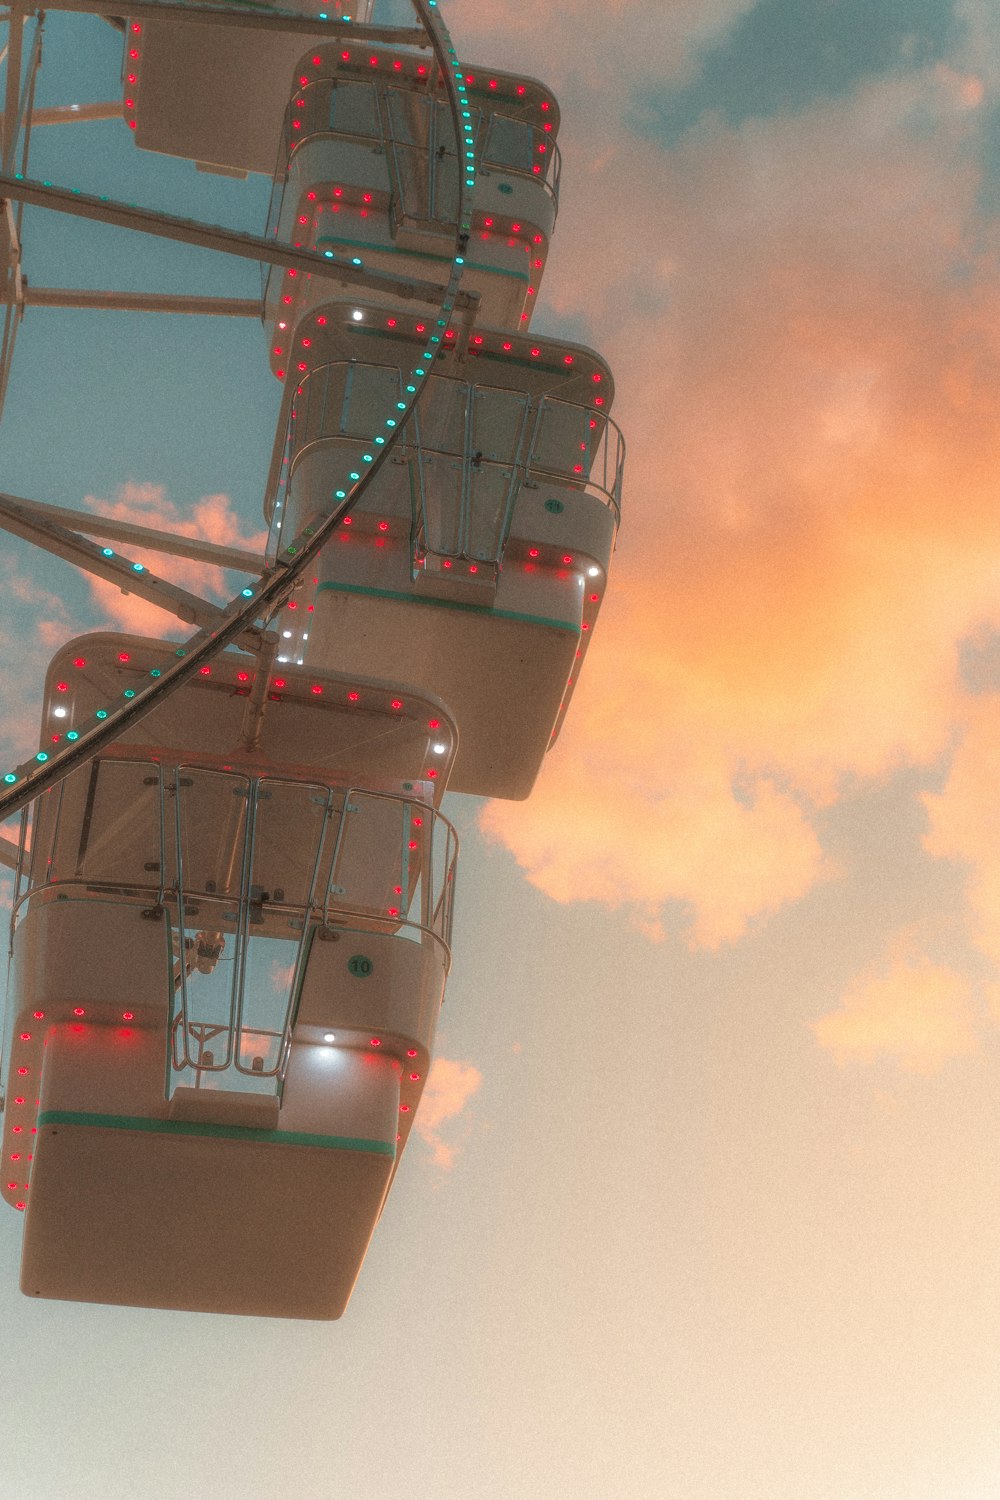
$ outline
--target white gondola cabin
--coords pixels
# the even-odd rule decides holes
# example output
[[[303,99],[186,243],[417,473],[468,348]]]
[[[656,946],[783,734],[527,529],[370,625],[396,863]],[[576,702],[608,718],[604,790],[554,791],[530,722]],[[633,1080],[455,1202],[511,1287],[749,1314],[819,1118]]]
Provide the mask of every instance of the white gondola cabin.
[[[461,152],[439,74],[424,54],[405,49],[326,46],[301,57],[276,172],[269,228],[280,238],[374,270],[445,281],[454,253]],[[483,322],[526,330],[535,306],[556,218],[560,169],[558,104],[547,88],[533,78],[474,67],[466,72],[467,99],[478,163],[472,229],[466,253],[463,289],[479,293]],[[320,279],[272,269],[267,281],[267,315],[273,329],[281,321],[295,321],[327,294]]]
[[[445,327],[432,375],[388,465],[373,479],[335,542],[324,551],[311,591],[308,637],[295,647],[308,659],[433,685],[453,710],[462,733],[451,789],[480,795],[526,798],[561,724],[598,617],[618,523],[624,444],[609,414],[614,394],[610,372],[598,355],[582,346],[479,325],[475,332]],[[388,310],[376,304],[336,303],[309,313],[287,336],[283,355],[295,373],[278,515],[282,542],[302,531],[361,470],[368,436],[383,413],[403,403],[407,373],[428,339],[427,321],[409,310]]]

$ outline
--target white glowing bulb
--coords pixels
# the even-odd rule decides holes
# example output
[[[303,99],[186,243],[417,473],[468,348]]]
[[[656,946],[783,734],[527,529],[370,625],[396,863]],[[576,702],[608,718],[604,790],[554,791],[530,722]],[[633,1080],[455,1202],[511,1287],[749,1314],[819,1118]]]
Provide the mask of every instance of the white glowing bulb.
[[[359,322],[363,320],[363,312],[359,308],[352,311],[352,320]]]
[[[329,1044],[334,1042],[336,1038],[334,1033],[330,1032],[324,1034],[324,1041]]]
[[[435,743],[432,748],[435,755],[443,755],[446,751],[446,745],[442,743]]]
[[[65,718],[69,711],[64,707],[58,706],[53,709],[53,715],[58,718]]]
[[[285,639],[290,639],[292,635],[291,630],[282,630],[282,637]]]

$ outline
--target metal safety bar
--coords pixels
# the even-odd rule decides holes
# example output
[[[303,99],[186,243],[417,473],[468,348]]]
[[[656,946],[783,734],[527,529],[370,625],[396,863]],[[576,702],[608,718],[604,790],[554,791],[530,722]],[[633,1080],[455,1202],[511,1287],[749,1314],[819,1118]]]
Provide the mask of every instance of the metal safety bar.
[[[167,769],[148,757],[113,757],[96,759],[38,799],[31,826],[22,818],[11,932],[35,898],[115,899],[167,923],[169,971],[166,977],[171,1051],[175,1071],[226,1072],[281,1079],[286,1065],[294,1011],[314,931],[361,928],[437,948],[448,969],[458,840],[450,820],[410,795],[179,764]],[[265,1062],[257,1049],[248,1066],[243,1056],[245,1038],[267,1034],[281,1041]],[[211,1060],[206,1060],[205,1025],[215,1024]]]
[[[433,553],[500,564],[508,540],[520,488],[554,482],[596,498],[610,509],[619,525],[625,451],[624,437],[614,420],[583,404],[435,374],[429,379],[408,426],[402,455],[412,462],[415,473],[413,537]],[[367,428],[367,408],[385,399],[387,389],[402,382],[398,366],[344,360],[317,367],[301,378],[288,422],[286,484],[305,455],[330,439],[361,441]],[[446,514],[443,485],[434,479],[434,462],[447,464],[457,479]],[[272,548],[280,538],[284,508],[276,507]],[[440,502],[436,507],[428,503],[431,488]],[[453,446],[440,441],[448,429]]]

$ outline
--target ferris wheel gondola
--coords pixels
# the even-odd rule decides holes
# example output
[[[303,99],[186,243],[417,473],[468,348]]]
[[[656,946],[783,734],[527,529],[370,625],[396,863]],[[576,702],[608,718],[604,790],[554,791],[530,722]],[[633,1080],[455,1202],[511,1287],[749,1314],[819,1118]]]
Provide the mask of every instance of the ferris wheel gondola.
[[[29,202],[260,260],[266,271],[259,308],[283,399],[262,503],[272,533],[267,561],[224,609],[186,594],[90,536],[223,560],[221,550],[121,524],[102,538],[98,519],[0,496],[0,524],[70,563],[135,588],[197,628],[186,644],[103,634],[81,637],[56,652],[45,685],[39,751],[5,773],[0,811],[23,809],[20,844],[4,851],[16,871],[1,1194],[25,1216],[21,1285],[29,1295],[294,1317],[337,1318],[348,1300],[421,1101],[449,964],[458,842],[440,804],[445,790],[525,798],[561,725],[598,617],[619,518],[624,444],[611,416],[613,377],[594,350],[530,331],[559,193],[558,104],[537,80],[459,62],[434,0],[414,0],[416,28],[376,27],[368,4],[298,13],[142,2],[124,22],[122,116],[138,150],[180,156],[206,172],[273,176],[270,218],[256,237],[34,182],[27,169],[34,56],[21,65],[24,11],[11,12],[2,183],[8,271],[1,381],[31,292],[20,273],[20,204]],[[65,0],[65,8],[111,14],[95,0]],[[150,293],[149,306],[180,309],[185,299]]]

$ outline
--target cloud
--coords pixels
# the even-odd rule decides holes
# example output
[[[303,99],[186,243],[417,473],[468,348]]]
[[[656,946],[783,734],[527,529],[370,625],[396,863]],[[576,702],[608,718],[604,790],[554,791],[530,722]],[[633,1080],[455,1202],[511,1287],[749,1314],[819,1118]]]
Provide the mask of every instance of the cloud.
[[[1000,698],[993,693],[967,699],[964,714],[965,723],[944,785],[939,793],[925,793],[922,799],[928,814],[928,828],[923,847],[933,856],[963,863],[968,867],[967,896],[973,940],[994,965],[1000,966],[1000,836],[995,809],[997,796],[997,752],[1000,741]],[[1000,987],[995,987],[994,1008],[1000,1021]]]
[[[482,825],[510,848],[532,882],[555,898],[632,904],[638,921],[654,932],[664,905],[682,903],[696,944],[734,940],[754,917],[777,909],[832,873],[819,843],[817,814],[855,780],[885,778],[904,766],[932,766],[949,751],[965,708],[959,647],[971,634],[1000,627],[1000,518],[994,493],[1000,450],[1000,226],[981,212],[979,90],[966,70],[939,68],[896,73],[792,117],[750,121],[735,129],[707,118],[670,151],[626,135],[604,136],[580,164],[587,191],[565,202],[544,295],[565,316],[583,319],[618,374],[616,414],[629,440],[622,534],[603,615],[566,726],[527,805],[489,804]]]
[[[952,1058],[967,1056],[976,1051],[978,1043],[968,981],[954,971],[923,958],[910,958],[897,953],[883,971],[872,971],[856,980],[844,997],[839,1008],[814,1023],[813,1029],[820,1045],[832,1053],[839,1064],[858,1063],[869,1066],[882,1057],[896,1063],[903,1071],[923,1075],[935,1074]]]
[[[473,62],[497,56],[497,37],[504,37],[504,70],[523,69],[529,76],[542,78],[564,102],[584,90],[591,109],[603,114],[620,110],[623,79],[652,76],[675,84],[687,76],[703,49],[720,39],[741,16],[754,7],[758,0],[583,0],[542,0],[527,12],[519,0],[494,0],[486,7],[478,0],[448,0],[444,13],[460,56]]]
[[[105,624],[79,618],[65,596],[45,586],[50,570],[44,553],[10,538],[0,557],[0,591],[4,600],[0,631],[0,651],[5,662],[3,723],[0,729],[0,753],[11,767],[38,747],[39,719],[44,680],[49,661],[59,646],[88,629],[113,628],[157,637],[167,634],[182,636],[190,630],[171,615],[107,582],[83,574],[92,600]],[[246,534],[226,495],[206,495],[185,512],[168,500],[162,485],[125,484],[110,501],[86,496],[85,507],[95,513],[263,554],[267,533]],[[158,574],[204,597],[224,602],[235,590],[235,576],[210,565],[123,546],[122,550]]]
[[[482,1083],[482,1075],[476,1066],[437,1056],[432,1063],[415,1122],[416,1129],[431,1150],[434,1164],[448,1170],[454,1163],[457,1148],[442,1138],[441,1127],[461,1114]]]
[[[543,778],[529,803],[489,803],[480,818],[484,831],[511,844],[533,883],[558,901],[595,900],[614,908],[632,906],[636,924],[654,938],[661,935],[656,913],[666,900],[681,903],[691,913],[691,941],[711,948],[739,937],[751,918],[799,897],[832,870],[796,801],[765,780],[755,782],[750,802],[737,799],[724,766],[675,765],[674,783],[628,784],[630,772],[642,774],[635,751],[622,750],[611,760],[592,742],[583,748],[583,763]],[[624,768],[626,785],[613,786]]]
[[[264,554],[266,531],[246,535],[228,497],[221,494],[204,496],[184,514],[167,496],[163,485],[128,483],[120,487],[113,501],[87,495],[83,503],[95,514],[167,531],[179,535]],[[101,579],[89,580],[93,600],[114,628],[148,636],[183,635],[190,630],[170,613]],[[151,572],[203,597],[222,603],[235,591],[227,587],[225,571],[215,566],[122,544],[121,550],[131,558],[142,562]]]
[[[54,651],[79,630],[62,597],[38,582],[36,565],[39,554],[25,544],[10,539],[0,558],[0,592],[4,600],[0,629],[0,654],[4,662],[3,722],[0,731],[0,751],[10,767],[38,748],[40,706],[48,662]]]

